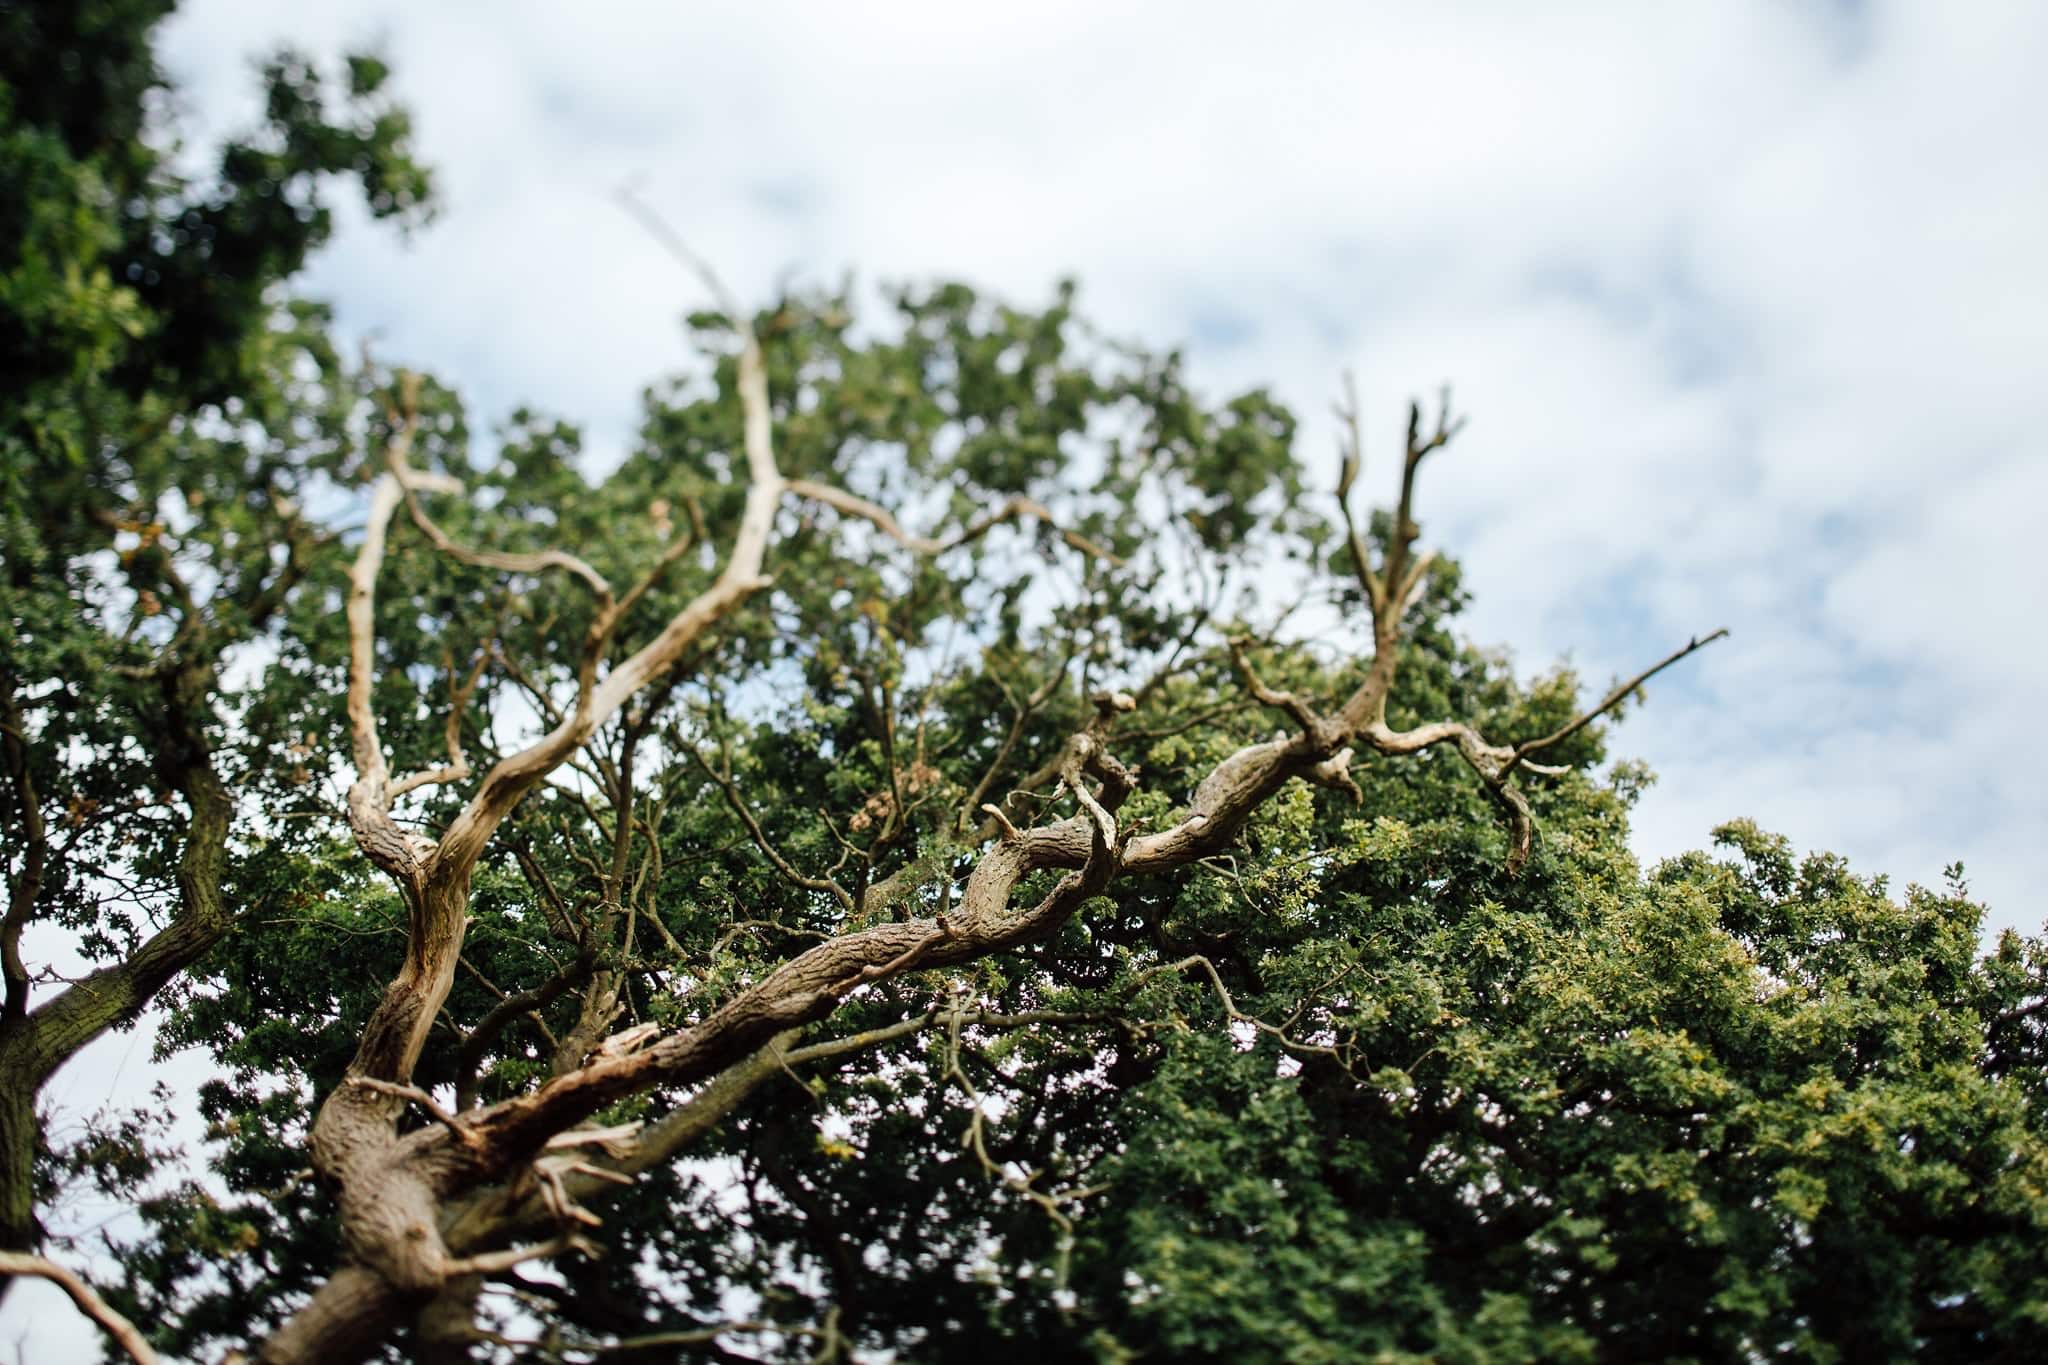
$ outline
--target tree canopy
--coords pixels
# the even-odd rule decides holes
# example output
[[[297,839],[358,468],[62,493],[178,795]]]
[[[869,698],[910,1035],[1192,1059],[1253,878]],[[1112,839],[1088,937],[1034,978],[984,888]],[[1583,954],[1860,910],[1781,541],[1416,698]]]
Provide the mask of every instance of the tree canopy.
[[[309,513],[347,461],[346,410],[324,312],[283,289],[331,230],[334,196],[351,181],[377,216],[412,221],[424,211],[429,182],[409,153],[406,116],[379,95],[385,72],[367,57],[327,72],[288,52],[263,65],[263,120],[212,158],[183,155],[163,117],[166,89],[149,44],[167,3],[0,5],[0,448],[0,757],[4,757],[8,901],[0,935],[0,1248],[33,1247],[34,1095],[53,1071],[93,1038],[134,1013],[221,937],[236,911],[225,896],[242,758],[277,741],[253,715],[230,721],[251,694],[223,686],[224,668],[266,637],[333,531]],[[38,1000],[20,945],[32,921],[67,929],[101,969]]]
[[[1352,408],[1338,487],[1308,477],[1293,416],[1267,392],[1199,393],[1181,361],[1089,327],[1069,285],[1026,307],[953,283],[792,292],[750,308],[672,239],[699,363],[649,390],[638,445],[616,469],[592,469],[571,423],[524,410],[483,432],[447,384],[336,345],[325,310],[290,291],[345,185],[379,216],[417,221],[431,199],[378,60],[268,62],[266,122],[198,178],[177,169],[148,44],[163,4],[0,7],[7,234],[0,239],[4,587],[6,1014],[0,1021],[0,1272],[52,1274],[90,1249],[48,1238],[37,1214],[90,1185],[136,1211],[85,1299],[137,1358],[656,1360],[2024,1360],[2048,1345],[2048,943],[2007,933],[1986,950],[1964,879],[1901,891],[1737,819],[1712,849],[1644,869],[1627,850],[1628,814],[1650,771],[1608,754],[1604,722],[1712,634],[1596,696],[1565,668],[1533,677],[1459,635],[1460,572],[1422,536],[1421,476],[1456,477],[1457,418],[1446,394],[1382,451]],[[34,1095],[81,1045],[154,1009],[165,1045],[211,1052],[204,1150],[178,1153],[147,1106],[53,1138]],[[31,924],[70,931],[94,973],[46,983],[20,949]]]

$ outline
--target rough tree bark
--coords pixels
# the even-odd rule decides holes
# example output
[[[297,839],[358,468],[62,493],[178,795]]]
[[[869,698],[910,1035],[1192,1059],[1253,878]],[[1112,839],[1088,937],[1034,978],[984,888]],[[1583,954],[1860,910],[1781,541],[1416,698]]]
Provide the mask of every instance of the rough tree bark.
[[[40,1130],[35,1104],[40,1089],[63,1064],[110,1027],[135,1015],[163,986],[217,942],[229,922],[221,897],[222,866],[234,803],[213,767],[205,732],[215,669],[211,659],[168,662],[160,674],[162,740],[155,761],[165,787],[182,795],[190,811],[177,876],[178,908],[170,923],[144,941],[132,956],[92,972],[31,1009],[30,979],[19,952],[19,940],[36,907],[48,835],[31,780],[11,685],[7,690],[6,758],[28,846],[25,874],[13,885],[4,930],[6,993],[0,1012],[0,1248],[20,1252],[34,1251],[41,1239],[34,1215],[33,1161]],[[0,1293],[12,1279],[0,1268]]]
[[[570,759],[610,715],[676,666],[690,645],[770,582],[763,572],[776,507],[785,496],[804,496],[871,523],[916,551],[937,552],[1017,517],[1050,518],[1043,506],[1017,499],[946,541],[909,535],[885,509],[840,490],[782,479],[775,466],[762,352],[742,322],[738,383],[749,485],[743,514],[720,576],[646,645],[599,677],[622,608],[608,582],[572,555],[496,557],[454,545],[418,511],[417,493],[455,489],[407,466],[408,423],[400,419],[353,572],[347,610],[351,640],[349,707],[358,777],[348,799],[360,849],[402,887],[410,918],[405,960],[373,1013],[346,1079],[323,1103],[311,1133],[312,1162],[338,1201],[348,1260],[258,1351],[272,1365],[361,1360],[401,1322],[429,1309],[456,1338],[479,1277],[584,1246],[582,1205],[674,1154],[790,1061],[868,1045],[877,1033],[794,1048],[800,1029],[830,1015],[855,989],[910,971],[963,963],[1043,938],[1118,878],[1173,869],[1225,850],[1260,806],[1294,778],[1358,794],[1347,770],[1357,748],[1388,756],[1451,745],[1499,801],[1513,832],[1511,862],[1519,867],[1533,841],[1531,808],[1512,783],[1515,770],[1621,700],[1648,672],[1549,737],[1502,747],[1455,719],[1397,732],[1386,721],[1407,611],[1420,592],[1429,560],[1414,556],[1413,492],[1423,459],[1455,436],[1447,405],[1431,431],[1412,408],[1392,539],[1377,562],[1353,524],[1350,551],[1372,614],[1374,651],[1355,690],[1332,712],[1263,684],[1242,648],[1234,655],[1249,699],[1286,715],[1294,732],[1240,749],[1216,765],[1167,827],[1144,833],[1119,827],[1118,812],[1137,779],[1110,751],[1114,720],[1138,704],[1128,694],[1099,695],[1095,714],[1035,780],[1073,798],[1074,815],[1020,829],[998,805],[966,842],[976,856],[958,903],[942,914],[909,916],[833,937],[785,962],[700,1021],[658,1038],[644,1027],[601,1039],[612,1015],[596,991],[579,1034],[557,1050],[555,1076],[528,1094],[450,1113],[411,1081],[429,1023],[448,993],[463,938],[472,873],[494,830],[546,774]],[[584,643],[575,701],[541,740],[496,764],[438,843],[407,838],[389,816],[395,793],[466,772],[456,753],[446,768],[395,782],[388,773],[372,708],[375,587],[390,518],[404,501],[437,547],[473,563],[570,572],[590,586],[597,604]],[[612,1103],[655,1086],[700,1086],[692,1102],[640,1132],[581,1127]],[[912,871],[893,884],[861,888],[866,910],[906,894],[923,876]],[[1014,890],[1030,873],[1065,873],[1032,905],[1013,906]],[[769,857],[794,878],[759,833],[728,771],[724,791]],[[1353,444],[1338,491],[1347,519],[1359,458]],[[434,1124],[401,1133],[398,1120],[409,1103],[426,1110]],[[854,897],[829,879],[799,879],[848,903]],[[1717,637],[1707,636],[1656,666],[1661,668]],[[1078,536],[1067,538],[1086,553],[1107,553]]]
[[[33,773],[31,733],[23,714],[18,679],[0,663],[0,757],[14,808],[19,864],[10,861],[7,906],[0,928],[0,1133],[0,1249],[31,1253],[42,1241],[35,1215],[33,1163],[42,1128],[35,1104],[42,1086],[77,1053],[109,1029],[135,1018],[157,993],[216,944],[231,923],[221,890],[234,800],[215,767],[210,737],[222,660],[233,641],[263,633],[305,575],[314,532],[295,517],[288,521],[280,563],[237,593],[202,601],[167,562],[155,566],[156,579],[132,578],[139,592],[158,582],[170,590],[178,623],[169,643],[148,665],[122,671],[140,685],[141,728],[151,735],[156,782],[185,803],[183,838],[175,874],[176,904],[168,922],[121,960],[108,963],[32,1007],[32,978],[20,951],[24,931],[44,910],[46,872],[65,849],[54,842]],[[121,518],[101,508],[90,519],[113,532]],[[0,1296],[13,1278],[0,1266]]]

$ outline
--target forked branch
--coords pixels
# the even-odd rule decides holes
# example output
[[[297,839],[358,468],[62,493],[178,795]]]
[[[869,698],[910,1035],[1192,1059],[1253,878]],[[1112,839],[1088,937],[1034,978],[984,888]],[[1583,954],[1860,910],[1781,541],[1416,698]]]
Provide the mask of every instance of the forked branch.
[[[871,501],[839,488],[807,480],[790,480],[787,485],[789,493],[821,502],[842,512],[868,521],[896,542],[920,554],[935,556],[981,538],[998,525],[1025,519],[1038,520],[1059,535],[1065,543],[1087,555],[1113,565],[1122,565],[1125,561],[1097,542],[1059,525],[1051,511],[1040,502],[1020,495],[1011,497],[1002,506],[941,540],[908,532],[888,510]]]
[[[459,960],[471,872],[486,842],[527,791],[582,750],[598,726],[680,662],[696,641],[768,582],[761,569],[781,496],[792,491],[859,518],[919,553],[941,553],[1022,517],[1051,522],[1042,505],[1017,498],[944,540],[912,535],[878,504],[821,484],[783,481],[774,466],[765,364],[757,338],[712,280],[741,338],[738,383],[749,482],[744,509],[722,573],[646,644],[600,677],[598,669],[624,608],[603,589],[580,667],[576,700],[538,742],[496,764],[436,846],[422,850],[398,837],[388,817],[391,786],[369,712],[372,592],[388,520],[406,493],[402,444],[373,495],[371,522],[350,583],[350,708],[360,777],[350,803],[364,851],[407,885],[413,909],[406,961],[369,1021],[351,1076],[322,1109],[313,1134],[314,1162],[337,1187],[355,1258],[396,1298],[487,1265],[509,1265],[553,1244],[499,1253],[439,1224],[439,1210],[470,1208],[486,1189],[501,1208],[536,1195],[516,1182],[533,1170],[556,1196],[555,1216],[573,1223],[576,1188],[631,1173],[629,1161],[584,1168],[545,1155],[562,1135],[614,1103],[653,1087],[712,1083],[705,1093],[724,1095],[719,1078],[783,1067],[792,1030],[832,1014],[851,991],[912,971],[963,964],[1046,938],[1122,876],[1164,873],[1225,851],[1264,803],[1296,777],[1359,792],[1345,768],[1356,744],[1389,756],[1452,743],[1507,811],[1514,831],[1511,869],[1528,857],[1535,822],[1527,797],[1512,784],[1515,769],[1608,711],[1649,677],[1726,632],[1693,641],[1555,732],[1515,747],[1491,744],[1470,724],[1445,720],[1397,732],[1386,723],[1406,610],[1421,590],[1430,559],[1415,554],[1414,484],[1421,462],[1460,431],[1446,395],[1432,430],[1411,405],[1397,505],[1384,554],[1375,562],[1347,507],[1361,458],[1355,428],[1339,486],[1355,567],[1372,611],[1373,655],[1365,677],[1339,708],[1326,715],[1304,698],[1266,686],[1240,641],[1231,651],[1251,697],[1292,716],[1298,732],[1243,746],[1210,769],[1187,804],[1154,829],[1120,826],[1117,813],[1138,780],[1109,750],[1115,716],[1136,706],[1133,697],[1109,693],[1036,780],[1073,793],[1078,814],[1022,826],[993,805],[958,903],[937,914],[868,924],[802,951],[671,1034],[644,1024],[586,1051],[535,1091],[451,1116],[410,1085],[412,1069]],[[773,847],[724,766],[712,774],[757,846],[794,883],[850,899],[834,880],[805,878]],[[384,1203],[392,1186],[415,1193],[425,1221],[396,1230]],[[323,1292],[272,1344],[312,1332],[337,1300]],[[422,1102],[442,1125],[397,1135],[394,1122],[404,1101]],[[1041,871],[1065,874],[1036,882],[1035,900],[1018,896],[1019,886]],[[1114,561],[1101,546],[1062,531],[1076,549]],[[658,219],[648,225],[702,271]],[[381,847],[388,831],[400,853]]]
[[[1377,568],[1350,508],[1349,496],[1363,465],[1362,420],[1353,379],[1345,375],[1345,396],[1336,409],[1343,427],[1338,438],[1342,463],[1336,496],[1344,520],[1355,571],[1368,600],[1378,635],[1395,633],[1400,615],[1415,601],[1434,555],[1426,555],[1410,563],[1413,545],[1420,529],[1413,516],[1415,480],[1424,457],[1452,441],[1464,429],[1466,418],[1453,418],[1449,386],[1442,390],[1434,430],[1425,432],[1420,403],[1410,403],[1399,495],[1394,513],[1392,533],[1381,564]]]

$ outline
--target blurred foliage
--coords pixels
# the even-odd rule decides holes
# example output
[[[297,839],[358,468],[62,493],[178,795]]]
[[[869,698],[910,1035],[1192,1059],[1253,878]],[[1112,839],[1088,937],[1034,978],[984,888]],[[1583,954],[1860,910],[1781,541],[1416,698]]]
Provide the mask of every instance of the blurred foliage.
[[[430,181],[411,155],[406,116],[382,94],[383,68],[364,57],[329,71],[285,51],[261,64],[262,114],[246,133],[213,150],[181,147],[151,36],[170,6],[150,0],[27,3],[0,2],[0,503],[0,829],[5,831],[7,991],[0,1022],[0,1244],[29,1247],[41,1239],[31,1212],[37,1091],[53,1069],[106,1027],[132,1019],[159,986],[223,931],[222,879],[254,875],[225,867],[212,811],[226,804],[250,757],[292,742],[266,724],[254,662],[272,651],[282,611],[335,541],[328,510],[352,493],[348,460],[361,377],[334,349],[326,309],[289,293],[290,281],[332,231],[337,202],[358,193],[373,216],[411,224],[426,212]],[[83,981],[32,980],[13,947],[29,931],[62,940],[99,972]]]

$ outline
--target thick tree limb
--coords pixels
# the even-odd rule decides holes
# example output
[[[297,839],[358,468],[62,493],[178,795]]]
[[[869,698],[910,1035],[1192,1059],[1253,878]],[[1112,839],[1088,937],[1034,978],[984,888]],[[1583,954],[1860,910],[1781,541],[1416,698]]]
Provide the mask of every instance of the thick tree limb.
[[[578,1205],[614,1196],[619,1183],[666,1164],[713,1129],[761,1085],[811,1062],[834,1060],[921,1033],[948,1021],[949,1013],[936,1007],[898,1022],[801,1046],[794,1046],[799,1030],[785,1030],[751,1055],[720,1072],[687,1101],[632,1135],[631,1140],[602,1158],[564,1169],[559,1176],[561,1198]],[[460,1204],[444,1224],[444,1237],[452,1251],[463,1252],[530,1235],[546,1226],[551,1215],[545,1200],[515,1185]],[[965,1026],[1003,1030],[1032,1027],[1117,1024],[1117,1015],[1071,1011],[1028,1011],[1009,1013],[959,1011]],[[562,1137],[582,1136],[574,1130]]]
[[[559,1221],[590,1221],[576,1202],[581,1182],[603,1185],[631,1172],[622,1162],[581,1167],[546,1155],[552,1142],[613,1103],[656,1086],[709,1085],[655,1146],[681,1138],[786,1064],[790,1031],[831,1014],[851,991],[910,971],[965,963],[1044,938],[1121,876],[1162,872],[1223,852],[1265,800],[1295,777],[1357,791],[1344,770],[1354,743],[1391,755],[1452,743],[1507,809],[1515,832],[1511,868],[1528,856],[1534,826],[1527,800],[1508,781],[1515,766],[1592,718],[1519,749],[1490,744],[1471,725],[1447,721],[1394,732],[1385,720],[1402,637],[1401,616],[1420,590],[1429,560],[1415,557],[1414,482],[1422,460],[1457,434],[1447,400],[1430,434],[1412,406],[1393,533],[1377,566],[1353,526],[1353,558],[1373,611],[1373,655],[1364,679],[1333,715],[1263,685],[1240,648],[1236,655],[1251,697],[1293,715],[1299,733],[1245,746],[1216,764],[1167,827],[1142,833],[1120,829],[1116,814],[1137,780],[1106,748],[1112,720],[1132,699],[1100,697],[1096,718],[1071,738],[1038,779],[1074,793],[1080,815],[1021,829],[997,808],[977,837],[984,844],[950,913],[876,924],[826,940],[786,961],[689,1026],[659,1038],[640,1028],[593,1047],[536,1090],[399,1137],[394,1122],[422,1044],[458,961],[472,869],[488,838],[529,789],[583,748],[597,727],[677,662],[703,633],[766,583],[761,570],[779,496],[792,490],[864,519],[911,548],[935,554],[1021,516],[1046,519],[1045,509],[1018,498],[944,541],[910,535],[880,506],[819,484],[783,482],[774,467],[764,361],[753,333],[735,312],[743,343],[738,372],[749,479],[745,507],[723,572],[653,639],[601,678],[597,670],[620,616],[616,605],[601,606],[587,633],[575,703],[538,742],[498,763],[436,846],[379,861],[407,884],[413,908],[405,963],[370,1018],[347,1084],[330,1096],[313,1128],[314,1163],[340,1190],[344,1231],[356,1264],[402,1303],[429,1296],[500,1249],[480,1244],[518,1220],[521,1201],[539,1198]],[[373,495],[371,524],[350,583],[351,703],[363,805],[388,825],[389,781],[368,712],[371,596],[385,528],[403,488],[387,473]],[[265,1346],[275,1361],[327,1358],[318,1329],[366,1293],[359,1275],[338,1277]],[[1034,904],[1012,905],[1018,883],[1039,871],[1064,872]],[[792,872],[767,844],[742,800],[733,802],[744,823],[785,876]],[[367,854],[378,860],[376,820],[356,824]],[[1355,450],[1339,486],[1346,495],[1356,474]],[[944,877],[957,850],[942,850]]]

